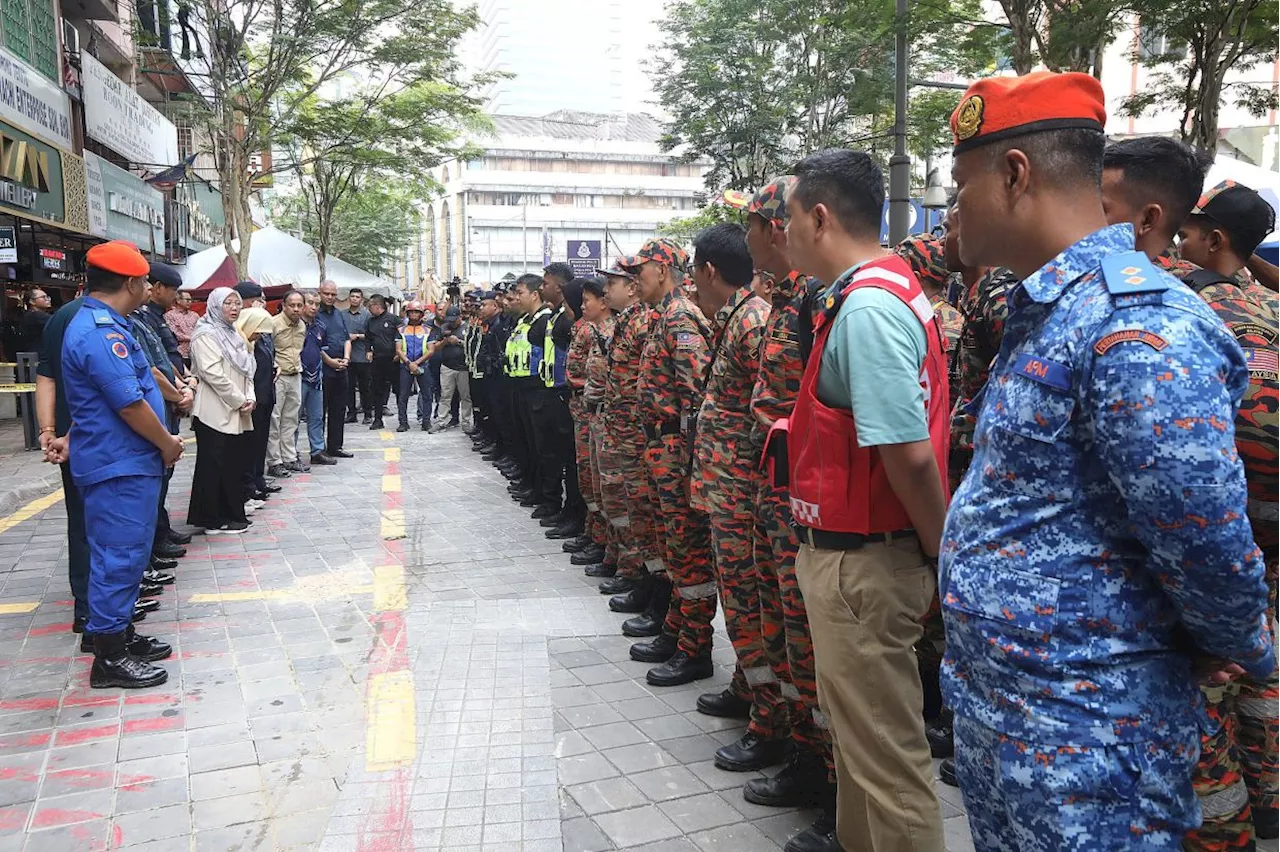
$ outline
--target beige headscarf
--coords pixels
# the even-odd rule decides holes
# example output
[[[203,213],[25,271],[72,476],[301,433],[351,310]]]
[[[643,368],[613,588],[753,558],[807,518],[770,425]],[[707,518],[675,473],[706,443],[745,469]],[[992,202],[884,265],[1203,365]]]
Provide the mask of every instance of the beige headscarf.
[[[268,334],[272,332],[273,316],[264,309],[259,307],[252,307],[242,310],[235,324],[236,329],[245,340],[248,341],[253,333]],[[252,349],[251,343],[248,348]]]

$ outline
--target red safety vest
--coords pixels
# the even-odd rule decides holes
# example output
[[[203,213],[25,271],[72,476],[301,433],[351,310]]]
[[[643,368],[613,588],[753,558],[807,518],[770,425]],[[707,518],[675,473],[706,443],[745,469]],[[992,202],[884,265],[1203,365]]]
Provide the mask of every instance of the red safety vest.
[[[855,289],[873,286],[893,294],[910,307],[924,328],[929,346],[919,380],[923,389],[930,439],[945,491],[949,440],[949,387],[945,349],[932,307],[906,262],[893,255],[870,262],[858,270],[840,293],[827,299],[814,325],[814,347],[808,358],[797,401],[789,423],[791,513],[798,524],[830,532],[868,534],[891,532],[913,527],[908,515],[892,489],[876,448],[859,448],[855,421],[851,410],[828,407],[818,400],[816,390],[826,343],[843,300]]]

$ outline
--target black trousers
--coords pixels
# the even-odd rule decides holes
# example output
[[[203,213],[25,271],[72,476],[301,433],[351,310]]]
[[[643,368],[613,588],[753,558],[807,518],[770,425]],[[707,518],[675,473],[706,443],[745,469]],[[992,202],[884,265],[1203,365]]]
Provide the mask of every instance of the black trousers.
[[[532,488],[537,495],[541,496],[541,472],[539,468],[535,434],[535,426],[532,405],[537,390],[529,379],[515,379],[513,383],[512,406],[518,428],[515,451],[513,452],[521,468],[521,481]]]
[[[252,413],[253,431],[248,434],[248,447],[249,457],[243,479],[245,493],[247,494],[264,489],[266,484],[265,479],[266,456],[271,420],[274,404],[263,406],[256,406]]]
[[[90,554],[85,521],[83,497],[72,479],[69,463],[62,463],[60,467],[67,517],[68,559],[68,579],[74,602],[74,617],[78,619],[89,619],[88,594]]]
[[[344,370],[331,375],[326,372],[323,379],[323,402],[327,417],[326,452],[343,449],[344,425],[347,403],[348,376]]]
[[[198,419],[192,419],[197,442],[197,451],[187,520],[190,525],[207,529],[218,528],[228,522],[245,522],[243,477],[250,457],[249,432],[238,435],[223,433],[206,426]]]
[[[504,375],[500,375],[489,380],[489,397],[493,413],[494,424],[498,437],[500,450],[504,456],[516,458],[517,431],[516,416],[512,407],[511,379]]]
[[[541,503],[561,507],[563,498],[568,495],[570,503],[577,491],[576,466],[572,485],[566,481],[566,471],[573,454],[573,424],[568,405],[568,390],[544,387],[532,392],[530,406],[532,415],[539,480],[538,494]],[[582,502],[579,494],[577,500]]]
[[[347,413],[353,415],[363,412],[364,416],[369,417],[373,416],[374,410],[374,398],[371,394],[373,363],[368,361],[358,361],[352,360],[348,366]],[[359,393],[359,407],[357,407],[357,389]]]
[[[175,467],[167,467],[164,472],[162,480],[157,512],[157,520],[153,543],[153,547],[167,541],[171,526],[171,522],[167,508],[167,496],[170,482],[174,472]],[[172,407],[166,403],[166,425],[170,434],[177,435],[179,431],[179,419]]]
[[[387,356],[381,357],[375,356],[371,365],[371,390],[373,398],[373,416],[376,422],[383,418],[383,412],[393,391],[399,398],[399,364],[391,357]]]

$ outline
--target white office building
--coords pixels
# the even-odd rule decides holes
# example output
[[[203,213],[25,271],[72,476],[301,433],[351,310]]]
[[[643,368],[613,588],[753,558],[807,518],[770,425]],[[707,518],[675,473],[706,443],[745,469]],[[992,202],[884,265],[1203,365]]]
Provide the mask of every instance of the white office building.
[[[395,276],[406,290],[423,290],[428,299],[440,293],[437,283],[457,277],[475,283],[495,282],[506,276],[539,271],[547,261],[568,261],[572,242],[577,262],[587,266],[581,243],[585,241],[605,261],[635,250],[663,224],[677,217],[693,215],[699,208],[707,162],[680,163],[659,148],[660,124],[649,115],[631,113],[607,115],[561,111],[541,118],[496,115],[496,137],[479,141],[486,149],[481,157],[465,162],[452,161],[443,165],[438,176],[445,193],[423,205],[424,227],[416,245],[407,246]]]

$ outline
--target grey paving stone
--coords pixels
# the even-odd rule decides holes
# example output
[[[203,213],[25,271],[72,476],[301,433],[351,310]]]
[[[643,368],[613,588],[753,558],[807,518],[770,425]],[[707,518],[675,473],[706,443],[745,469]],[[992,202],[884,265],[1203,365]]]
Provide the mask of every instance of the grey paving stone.
[[[587,815],[596,815],[602,813],[632,808],[647,804],[649,801],[637,786],[624,778],[611,778],[585,784],[570,786],[568,792]]]
[[[166,807],[151,809],[129,814],[118,815],[114,821],[115,828],[119,831],[121,845],[128,847],[136,844],[173,838],[188,838],[193,830],[189,807],[185,805],[172,805]]]
[[[751,824],[739,824],[726,826],[694,834],[690,838],[698,848],[704,852],[777,852],[782,848]]]
[[[658,807],[685,834],[739,822],[743,817],[714,794],[706,793],[676,799],[660,803]]]
[[[709,792],[709,788],[684,766],[672,766],[655,769],[631,775],[632,782],[652,801],[657,802]]]
[[[649,805],[629,810],[603,814],[595,818],[596,824],[615,845],[623,848],[679,836],[681,832],[672,821],[653,805]]]

